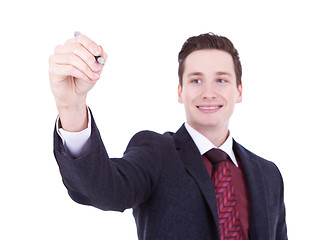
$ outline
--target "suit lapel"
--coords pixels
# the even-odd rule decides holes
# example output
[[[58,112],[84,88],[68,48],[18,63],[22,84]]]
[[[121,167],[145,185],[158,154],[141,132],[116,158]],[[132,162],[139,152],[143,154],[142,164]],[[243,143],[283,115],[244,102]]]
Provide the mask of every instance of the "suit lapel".
[[[251,201],[250,233],[250,240],[257,239],[267,240],[270,236],[269,224],[268,205],[266,194],[266,188],[261,169],[258,164],[258,157],[241,146],[241,145],[234,141],[233,147],[235,154],[237,154],[241,162],[248,184]],[[186,129],[184,125],[173,135],[178,153],[188,173],[190,174],[197,184],[207,203],[212,213],[214,221],[218,229],[218,221],[216,199],[214,192],[214,190],[207,171],[198,149]]]
[[[178,153],[180,157],[183,162],[185,168],[197,184],[205,199],[212,213],[215,223],[218,229],[218,223],[217,210],[216,199],[211,181],[199,151],[186,129],[184,125],[173,135]]]
[[[269,239],[270,234],[269,229],[268,203],[266,196],[266,188],[261,169],[258,164],[257,157],[253,154],[234,141],[234,145],[233,146],[235,154],[237,154],[242,164],[244,172],[246,176],[248,184],[251,201],[251,206],[250,229],[250,239],[260,239],[265,240]]]

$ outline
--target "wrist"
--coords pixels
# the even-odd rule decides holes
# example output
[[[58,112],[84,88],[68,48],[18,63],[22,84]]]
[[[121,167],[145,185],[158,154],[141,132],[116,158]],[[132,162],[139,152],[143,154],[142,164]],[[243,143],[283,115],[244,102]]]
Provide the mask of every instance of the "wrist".
[[[76,105],[70,106],[64,106],[57,104],[57,107],[59,114],[61,126],[65,131],[74,132],[79,132],[87,128],[88,126],[88,113],[86,103],[84,102],[85,103],[80,103]]]

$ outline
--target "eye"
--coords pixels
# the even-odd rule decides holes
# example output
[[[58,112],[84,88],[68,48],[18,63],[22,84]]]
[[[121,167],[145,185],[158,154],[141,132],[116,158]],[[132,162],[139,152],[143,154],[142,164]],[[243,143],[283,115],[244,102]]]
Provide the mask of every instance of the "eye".
[[[199,79],[193,79],[192,82],[195,83],[200,83],[203,82]]]
[[[227,81],[228,80],[224,79],[220,78],[222,79],[217,79],[217,82],[222,83],[226,83]]]

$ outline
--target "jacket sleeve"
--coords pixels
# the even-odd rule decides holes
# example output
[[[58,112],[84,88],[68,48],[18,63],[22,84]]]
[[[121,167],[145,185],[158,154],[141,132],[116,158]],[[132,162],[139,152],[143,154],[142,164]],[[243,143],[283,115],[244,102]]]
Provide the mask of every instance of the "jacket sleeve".
[[[276,239],[279,240],[286,240],[288,239],[287,234],[286,219],[285,221],[286,215],[286,213],[284,199],[284,185],[283,180],[281,174],[277,167],[277,170],[279,174],[278,179],[279,179],[281,188],[280,188],[279,207],[279,214],[277,222],[276,235]]]
[[[148,131],[139,132],[132,138],[122,158],[114,158],[110,159],[103,144],[100,134],[92,116],[92,123],[91,136],[87,145],[88,147],[86,153],[77,158],[73,158],[63,144],[61,139],[58,135],[56,129],[54,132],[54,154],[59,167],[63,182],[71,198],[78,203],[92,206],[104,210],[108,210],[123,211],[128,208],[132,208],[138,206],[150,197],[156,187],[162,168],[161,135]]]
[[[270,224],[273,230],[273,239],[278,240],[288,240],[287,234],[287,230],[285,217],[286,215],[284,199],[284,185],[282,176],[278,168],[275,164],[271,162],[266,162],[266,169],[262,171],[267,173],[265,175],[266,183],[267,199],[269,204],[269,208]]]

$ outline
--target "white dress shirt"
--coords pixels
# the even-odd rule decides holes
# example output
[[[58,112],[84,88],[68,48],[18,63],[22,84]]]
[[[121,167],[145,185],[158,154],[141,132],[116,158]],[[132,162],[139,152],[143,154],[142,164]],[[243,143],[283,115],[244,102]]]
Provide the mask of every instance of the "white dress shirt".
[[[83,149],[91,135],[91,119],[89,109],[88,110],[88,128],[87,128],[80,132],[69,132],[64,130],[63,128],[59,127],[59,116],[56,122],[56,127],[57,131],[63,142],[63,143],[71,153],[73,157],[77,157],[81,154]],[[205,154],[205,153],[213,148],[218,148],[222,150],[228,154],[234,164],[238,167],[237,161],[233,151],[233,139],[230,132],[228,137],[224,143],[220,147],[216,147],[212,142],[203,135],[193,128],[186,122],[185,127],[188,132],[199,150],[201,155]]]
[[[188,132],[199,150],[201,155],[205,154],[205,153],[213,148],[218,148],[227,153],[229,156],[231,160],[235,165],[238,168],[238,164],[233,150],[233,139],[230,132],[228,133],[230,133],[228,137],[224,143],[219,147],[217,147],[208,139],[203,135],[193,128],[186,122],[185,121],[185,126]]]
[[[57,119],[56,123],[56,127],[58,134],[61,138],[63,142],[63,143],[67,148],[73,157],[79,157],[84,147],[91,135],[91,117],[89,109],[88,110],[88,128],[87,128],[80,132],[70,132],[66,131],[62,128],[59,125],[59,116]]]

